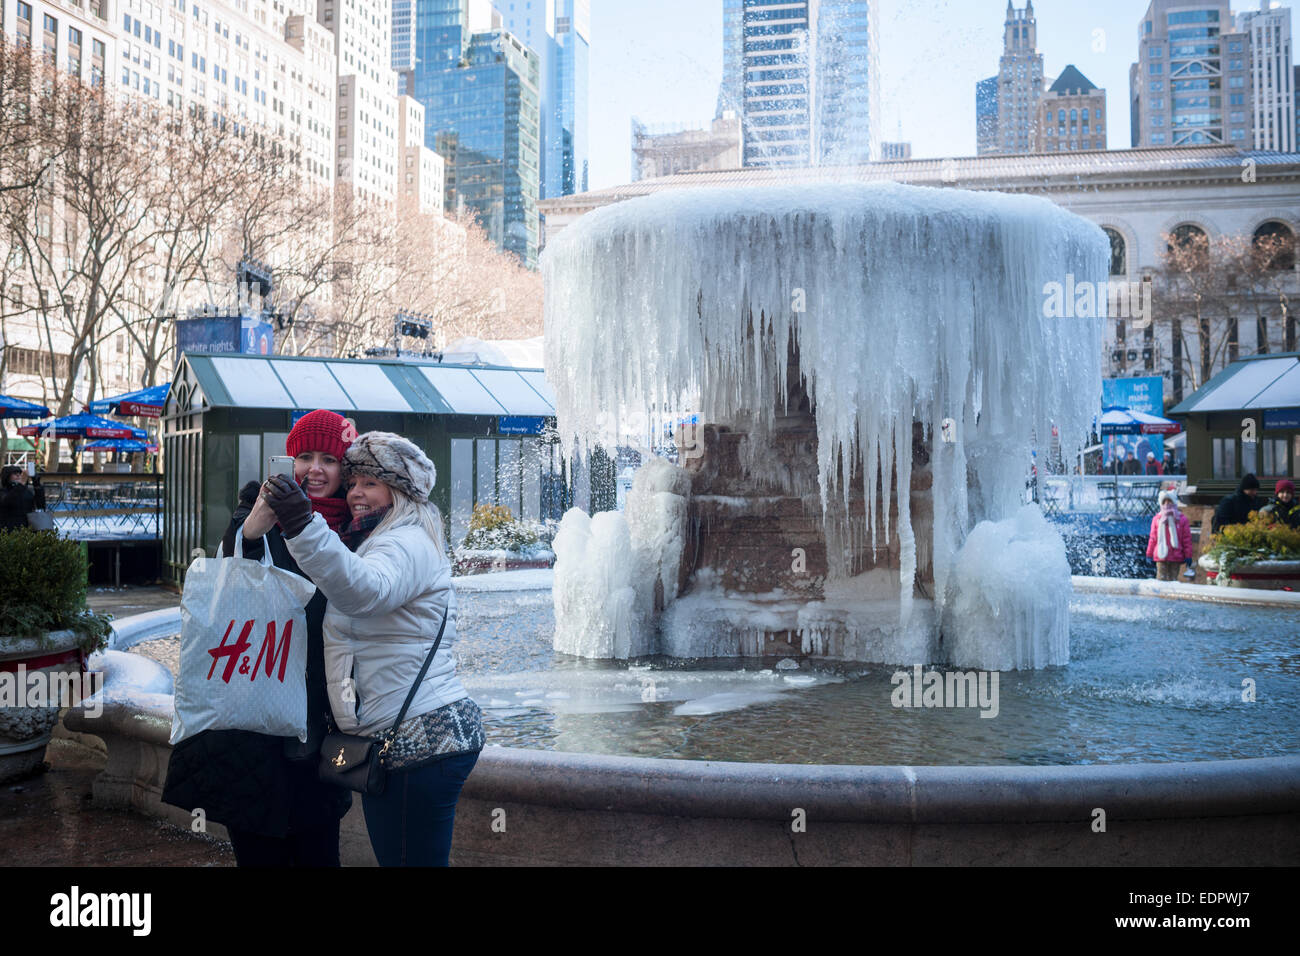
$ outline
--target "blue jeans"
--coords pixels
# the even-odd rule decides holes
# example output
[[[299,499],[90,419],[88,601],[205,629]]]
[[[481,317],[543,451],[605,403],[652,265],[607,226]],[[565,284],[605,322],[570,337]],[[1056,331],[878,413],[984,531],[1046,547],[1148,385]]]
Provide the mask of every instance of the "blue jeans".
[[[461,790],[479,756],[478,751],[444,758],[425,767],[389,773],[384,794],[363,796],[363,810],[372,847],[380,866],[448,866],[456,804]]]

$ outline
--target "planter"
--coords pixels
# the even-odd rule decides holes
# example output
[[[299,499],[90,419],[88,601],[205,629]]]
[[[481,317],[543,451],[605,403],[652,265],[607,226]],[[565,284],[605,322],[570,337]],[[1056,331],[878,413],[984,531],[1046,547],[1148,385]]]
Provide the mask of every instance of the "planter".
[[[549,550],[539,550],[528,552],[511,552],[503,550],[493,551],[463,549],[455,553],[453,561],[455,575],[469,575],[500,571],[551,568],[555,562],[555,554]]]
[[[1238,566],[1229,576],[1230,580],[1219,582],[1219,565],[1210,555],[1203,555],[1197,564],[1205,570],[1208,581],[1224,586],[1276,590],[1289,590],[1300,591],[1300,560],[1261,560]]]
[[[23,707],[14,705],[26,701],[28,682],[32,673],[81,675],[84,669],[83,636],[73,631],[54,631],[41,638],[21,638],[0,636],[0,783],[30,775],[42,764],[48,742],[60,711],[58,699],[48,706]],[[59,687],[50,677],[43,677],[46,687]]]

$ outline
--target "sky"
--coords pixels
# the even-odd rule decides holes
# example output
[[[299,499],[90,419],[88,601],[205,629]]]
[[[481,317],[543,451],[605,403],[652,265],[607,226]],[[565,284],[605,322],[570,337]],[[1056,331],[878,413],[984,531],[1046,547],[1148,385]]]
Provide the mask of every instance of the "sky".
[[[630,122],[634,115],[643,123],[704,126],[714,115],[722,67],[722,0],[592,0],[590,79],[590,189],[601,189],[631,180]],[[882,139],[911,141],[914,158],[975,155],[975,83],[998,72],[1006,0],[879,0]],[[1034,4],[1045,77],[1054,78],[1070,63],[1107,94],[1108,144],[1111,149],[1129,148],[1128,69],[1137,56],[1138,24],[1147,8],[1148,0],[1039,0]],[[1258,0],[1237,0],[1232,11],[1258,9]]]

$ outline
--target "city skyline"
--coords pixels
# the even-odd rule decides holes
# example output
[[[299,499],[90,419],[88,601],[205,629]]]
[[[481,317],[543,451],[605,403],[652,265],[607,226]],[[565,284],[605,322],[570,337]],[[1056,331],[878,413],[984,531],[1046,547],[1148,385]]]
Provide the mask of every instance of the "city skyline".
[[[632,116],[648,124],[707,127],[717,109],[723,70],[723,0],[660,0],[653,4],[634,2],[592,4],[591,91],[591,189],[599,189],[630,181],[628,135]],[[995,72],[1002,49],[1005,0],[936,2],[919,8],[899,0],[880,0],[881,139],[912,143],[912,158],[976,156],[975,83]],[[1085,6],[1063,0],[1035,0],[1039,50],[1044,58],[1044,76],[1052,80],[1071,63],[1107,94],[1111,149],[1127,149],[1129,66],[1138,59],[1138,29],[1149,0],[1101,0]],[[1233,13],[1259,9],[1257,0],[1232,4]]]

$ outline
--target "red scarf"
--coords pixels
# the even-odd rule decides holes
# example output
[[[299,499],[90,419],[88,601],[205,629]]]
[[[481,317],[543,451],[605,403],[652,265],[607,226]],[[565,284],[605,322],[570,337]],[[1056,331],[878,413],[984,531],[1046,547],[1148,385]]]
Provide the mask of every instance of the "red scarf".
[[[346,500],[339,497],[318,497],[308,496],[314,511],[322,515],[332,531],[339,533],[345,528],[349,521],[351,516]]]

